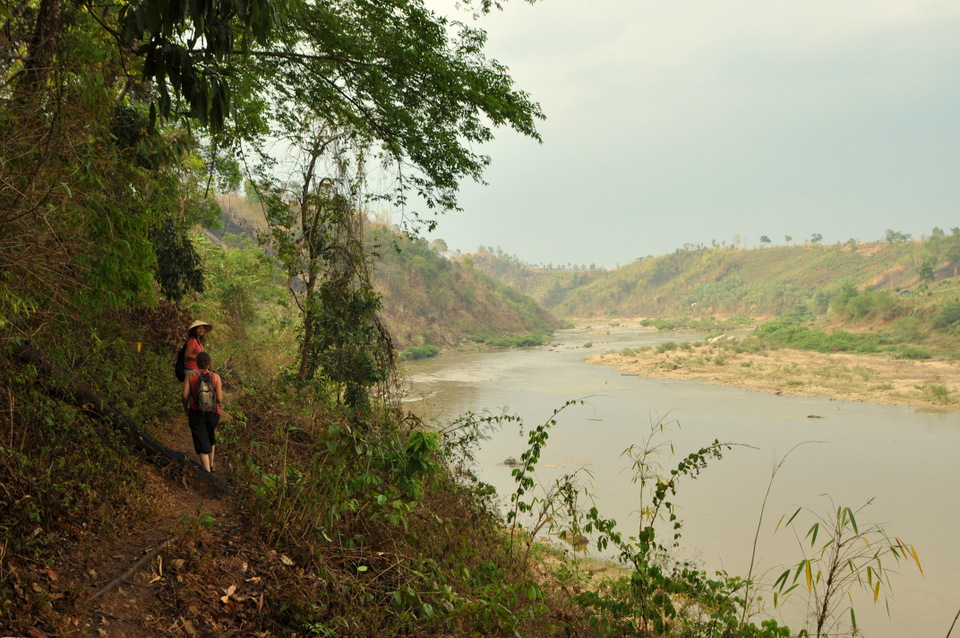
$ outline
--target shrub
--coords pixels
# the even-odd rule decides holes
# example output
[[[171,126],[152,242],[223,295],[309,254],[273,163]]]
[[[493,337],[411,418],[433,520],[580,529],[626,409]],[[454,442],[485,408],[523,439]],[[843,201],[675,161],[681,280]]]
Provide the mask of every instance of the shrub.
[[[960,324],[960,302],[956,302],[943,308],[934,321],[934,327],[940,329],[946,329],[954,327]]]
[[[849,299],[845,306],[845,314],[854,319],[870,317],[882,319],[888,319],[894,316],[896,312],[895,298],[887,291],[868,290]]]
[[[931,358],[931,354],[924,349],[915,347],[902,347],[894,351],[893,356],[897,359],[922,360]]]
[[[427,344],[429,345],[417,346],[411,346],[406,348],[400,353],[400,361],[414,360],[436,356],[440,351],[438,347]]]
[[[852,352],[865,353],[876,352],[885,341],[877,334],[855,334],[840,330],[828,333],[823,330],[800,325],[787,318],[781,318],[766,323],[757,329],[757,337],[763,342],[770,345],[823,352]]]
[[[950,403],[951,401],[950,396],[951,392],[949,388],[942,384],[924,384],[920,389],[931,396],[934,401],[938,403]]]
[[[892,325],[898,340],[906,342],[912,342],[916,343],[924,341],[926,337],[926,332],[922,321],[918,318],[914,316],[906,316],[895,319]]]
[[[521,335],[519,336],[485,340],[488,345],[502,347],[528,347],[545,345],[551,339],[549,334],[538,333],[538,334]]]

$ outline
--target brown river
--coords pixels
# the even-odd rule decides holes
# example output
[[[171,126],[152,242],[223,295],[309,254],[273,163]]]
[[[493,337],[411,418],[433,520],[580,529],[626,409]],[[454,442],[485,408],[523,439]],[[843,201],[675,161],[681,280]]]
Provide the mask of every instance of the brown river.
[[[579,328],[557,332],[553,346],[485,352],[454,352],[404,364],[409,387],[406,407],[441,427],[466,412],[508,413],[523,419],[524,435],[515,424],[506,424],[479,447],[476,454],[479,478],[495,486],[505,504],[516,487],[505,458],[519,458],[526,448],[526,431],[546,421],[569,400],[584,400],[559,412],[537,467],[538,482],[548,486],[557,478],[578,470],[603,517],[616,519],[625,537],[637,531],[640,493],[625,449],[645,443],[655,422],[664,424],[652,442],[661,445],[657,460],[666,473],[688,454],[716,440],[736,445],[719,460],[713,460],[696,480],[681,477],[673,503],[684,528],[674,558],[693,561],[710,573],[721,569],[732,575],[747,576],[759,521],[760,531],[755,553],[754,580],[767,583],[765,615],[776,617],[796,631],[803,627],[806,600],[794,594],[789,606],[772,610],[770,587],[778,575],[804,557],[797,536],[787,528],[776,529],[781,518],[805,507],[796,520],[800,540],[818,515],[830,518],[838,506],[865,507],[855,515],[861,530],[874,523],[917,550],[923,569],[922,576],[913,561],[897,563],[888,558],[883,567],[894,570],[889,609],[858,589],[852,595],[860,632],[868,638],[922,638],[946,635],[960,606],[960,511],[955,500],[960,479],[960,415],[869,403],[844,402],[820,397],[784,396],[687,381],[651,379],[623,374],[614,368],[583,363],[586,356],[673,341],[701,341],[701,333],[656,333],[625,325],[608,327],[599,335]],[[770,491],[762,521],[759,516],[769,484]],[[659,536],[665,539],[669,529],[661,522]],[[771,484],[773,467],[784,461]],[[845,621],[847,604],[840,606]]]

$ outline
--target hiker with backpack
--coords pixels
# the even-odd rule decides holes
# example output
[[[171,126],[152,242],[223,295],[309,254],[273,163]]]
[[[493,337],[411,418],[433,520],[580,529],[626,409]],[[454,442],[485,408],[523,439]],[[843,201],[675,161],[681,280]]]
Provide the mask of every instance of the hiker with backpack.
[[[175,373],[178,380],[182,382],[188,374],[196,373],[198,369],[197,361],[197,357],[204,349],[205,335],[212,331],[212,325],[203,321],[197,320],[189,327],[187,340],[178,353],[175,368]]]
[[[207,352],[199,352],[196,357],[198,368],[195,374],[186,374],[182,388],[182,401],[191,432],[195,450],[205,470],[213,473],[216,442],[215,429],[220,419],[222,399],[222,387],[220,375],[210,370],[211,358]]]

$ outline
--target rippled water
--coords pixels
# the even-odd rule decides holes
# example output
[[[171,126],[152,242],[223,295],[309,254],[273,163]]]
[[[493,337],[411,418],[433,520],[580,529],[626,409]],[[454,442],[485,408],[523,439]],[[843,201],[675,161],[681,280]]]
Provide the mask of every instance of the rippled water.
[[[774,465],[792,450],[773,482],[757,546],[757,573],[765,573],[771,582],[782,570],[802,557],[792,535],[774,530],[779,518],[803,506],[829,516],[837,504],[856,508],[874,499],[856,518],[862,527],[875,522],[918,549],[925,573],[922,577],[914,565],[903,563],[894,579],[890,618],[864,596],[854,602],[864,636],[882,638],[945,636],[960,604],[960,544],[957,540],[956,486],[960,483],[960,415],[865,403],[836,401],[825,398],[780,396],[694,382],[658,380],[625,375],[612,368],[585,364],[584,357],[605,351],[703,338],[694,332],[658,333],[627,325],[598,325],[559,332],[552,347],[477,353],[448,353],[405,366],[410,385],[406,406],[431,421],[443,424],[466,412],[505,412],[520,416],[528,429],[544,422],[569,399],[583,400],[586,404],[567,407],[558,416],[537,472],[543,483],[581,468],[601,512],[628,532],[637,528],[638,493],[624,449],[644,443],[654,423],[663,422],[661,465],[670,470],[683,456],[715,440],[737,444],[722,460],[712,462],[697,480],[683,479],[674,502],[684,526],[678,557],[698,560],[708,571],[723,569],[732,574],[746,575],[761,507]],[[527,438],[514,426],[506,426],[478,449],[479,475],[507,496],[515,487],[504,458],[523,454]],[[798,629],[795,611],[787,619]]]

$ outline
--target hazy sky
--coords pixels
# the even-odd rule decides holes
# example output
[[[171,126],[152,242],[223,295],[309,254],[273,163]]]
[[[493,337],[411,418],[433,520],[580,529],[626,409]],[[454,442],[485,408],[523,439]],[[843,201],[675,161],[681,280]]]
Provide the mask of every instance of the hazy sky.
[[[937,225],[945,230],[960,225],[960,3],[956,0],[544,0],[533,5],[513,0],[501,12],[480,19],[489,36],[488,55],[508,66],[517,84],[541,105],[548,119],[541,124],[542,145],[503,129],[482,151],[493,157],[484,186],[463,184],[460,213],[443,215],[433,238],[444,238],[451,250],[474,251],[479,245],[497,246],[529,263],[623,265],[643,256],[668,253],[687,244],[732,243],[738,234],[744,247],[758,245],[761,234],[782,245],[789,234],[797,244],[819,232],[825,243],[880,240],[887,228],[921,237]]]

